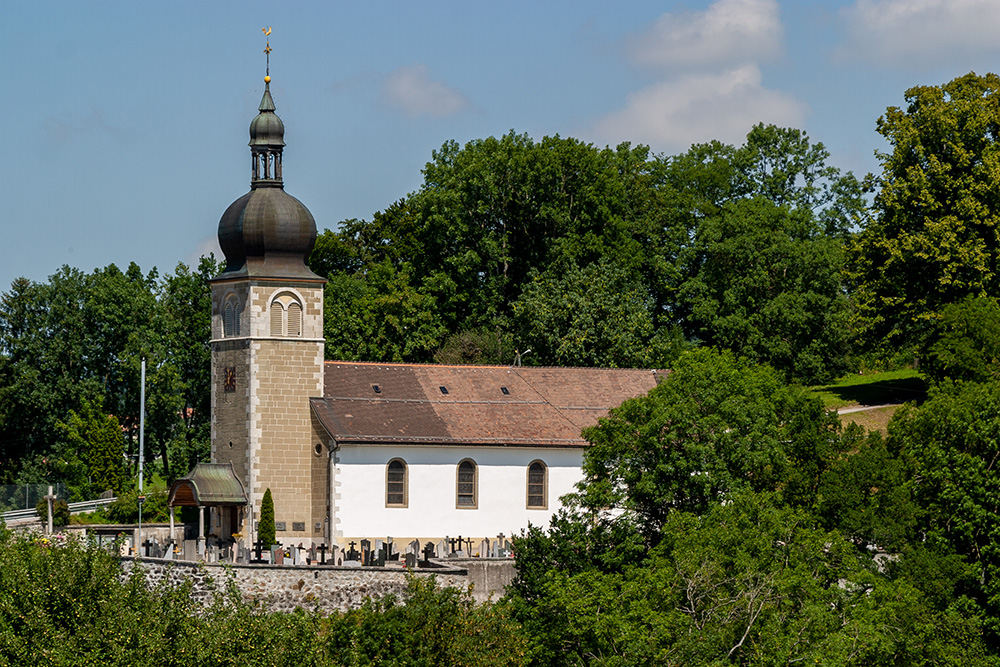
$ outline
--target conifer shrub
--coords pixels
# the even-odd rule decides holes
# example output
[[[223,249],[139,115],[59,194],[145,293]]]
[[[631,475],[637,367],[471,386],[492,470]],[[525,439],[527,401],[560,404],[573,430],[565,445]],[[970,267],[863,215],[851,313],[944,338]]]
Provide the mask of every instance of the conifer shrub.
[[[258,539],[265,545],[270,546],[276,544],[276,534],[274,514],[274,505],[270,488],[267,488],[262,501],[260,522],[258,528]]]

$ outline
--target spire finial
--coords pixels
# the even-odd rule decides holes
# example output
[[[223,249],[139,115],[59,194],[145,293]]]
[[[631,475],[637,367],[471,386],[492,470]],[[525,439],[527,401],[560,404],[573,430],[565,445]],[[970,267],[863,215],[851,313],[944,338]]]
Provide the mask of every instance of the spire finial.
[[[272,49],[269,45],[269,39],[267,39],[266,42],[266,46],[264,50],[266,57],[266,69],[265,84],[269,84],[270,80],[269,71],[269,55]],[[265,35],[268,38],[272,31],[271,25],[262,29],[262,31]]]

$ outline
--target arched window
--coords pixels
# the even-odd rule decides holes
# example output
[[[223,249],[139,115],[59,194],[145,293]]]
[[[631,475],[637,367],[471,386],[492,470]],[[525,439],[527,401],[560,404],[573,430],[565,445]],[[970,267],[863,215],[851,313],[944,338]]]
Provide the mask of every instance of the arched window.
[[[386,507],[407,507],[408,496],[407,491],[407,467],[405,462],[400,459],[393,459],[388,464],[386,470]]]
[[[528,509],[547,509],[547,466],[541,461],[536,460],[529,465],[527,472],[527,501],[526,505]]]
[[[231,294],[226,300],[223,311],[223,337],[240,336],[239,325],[239,307],[237,298]]]
[[[270,329],[272,337],[302,337],[302,308],[300,302],[291,294],[284,293],[274,297],[270,304]]]
[[[457,470],[456,499],[456,507],[460,509],[477,509],[477,466],[472,460],[466,459],[459,463]]]

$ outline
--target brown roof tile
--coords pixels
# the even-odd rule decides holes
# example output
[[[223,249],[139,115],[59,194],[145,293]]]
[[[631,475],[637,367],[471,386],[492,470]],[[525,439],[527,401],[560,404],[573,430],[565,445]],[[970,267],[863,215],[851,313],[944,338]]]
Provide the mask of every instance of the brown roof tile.
[[[662,370],[420,365],[348,362],[325,362],[325,397],[311,399],[314,411],[328,432],[341,443],[460,444],[543,446],[584,446],[581,429],[593,425],[612,408],[629,398],[645,395],[666,372]]]

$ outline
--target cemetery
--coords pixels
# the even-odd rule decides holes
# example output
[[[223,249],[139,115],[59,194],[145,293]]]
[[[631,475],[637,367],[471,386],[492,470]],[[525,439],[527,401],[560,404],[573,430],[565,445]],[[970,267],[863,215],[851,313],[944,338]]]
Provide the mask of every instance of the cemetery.
[[[272,611],[290,611],[297,608],[316,609],[326,613],[359,607],[369,597],[380,598],[390,594],[400,595],[406,589],[408,576],[428,577],[433,575],[438,586],[470,587],[477,603],[499,598],[515,575],[511,542],[504,535],[476,540],[460,536],[422,544],[417,539],[400,546],[390,536],[384,539],[351,541],[346,548],[321,544],[312,546],[275,544],[267,547],[258,540],[250,549],[238,543],[224,546],[208,545],[200,552],[198,540],[171,540],[166,526],[143,527],[145,537],[136,548],[130,539],[120,543],[125,576],[137,564],[141,564],[151,587],[165,580],[170,584],[178,584],[187,579],[193,583],[192,598],[209,604],[214,590],[230,576],[243,596],[258,598]],[[92,527],[86,532],[105,544],[107,527]]]

